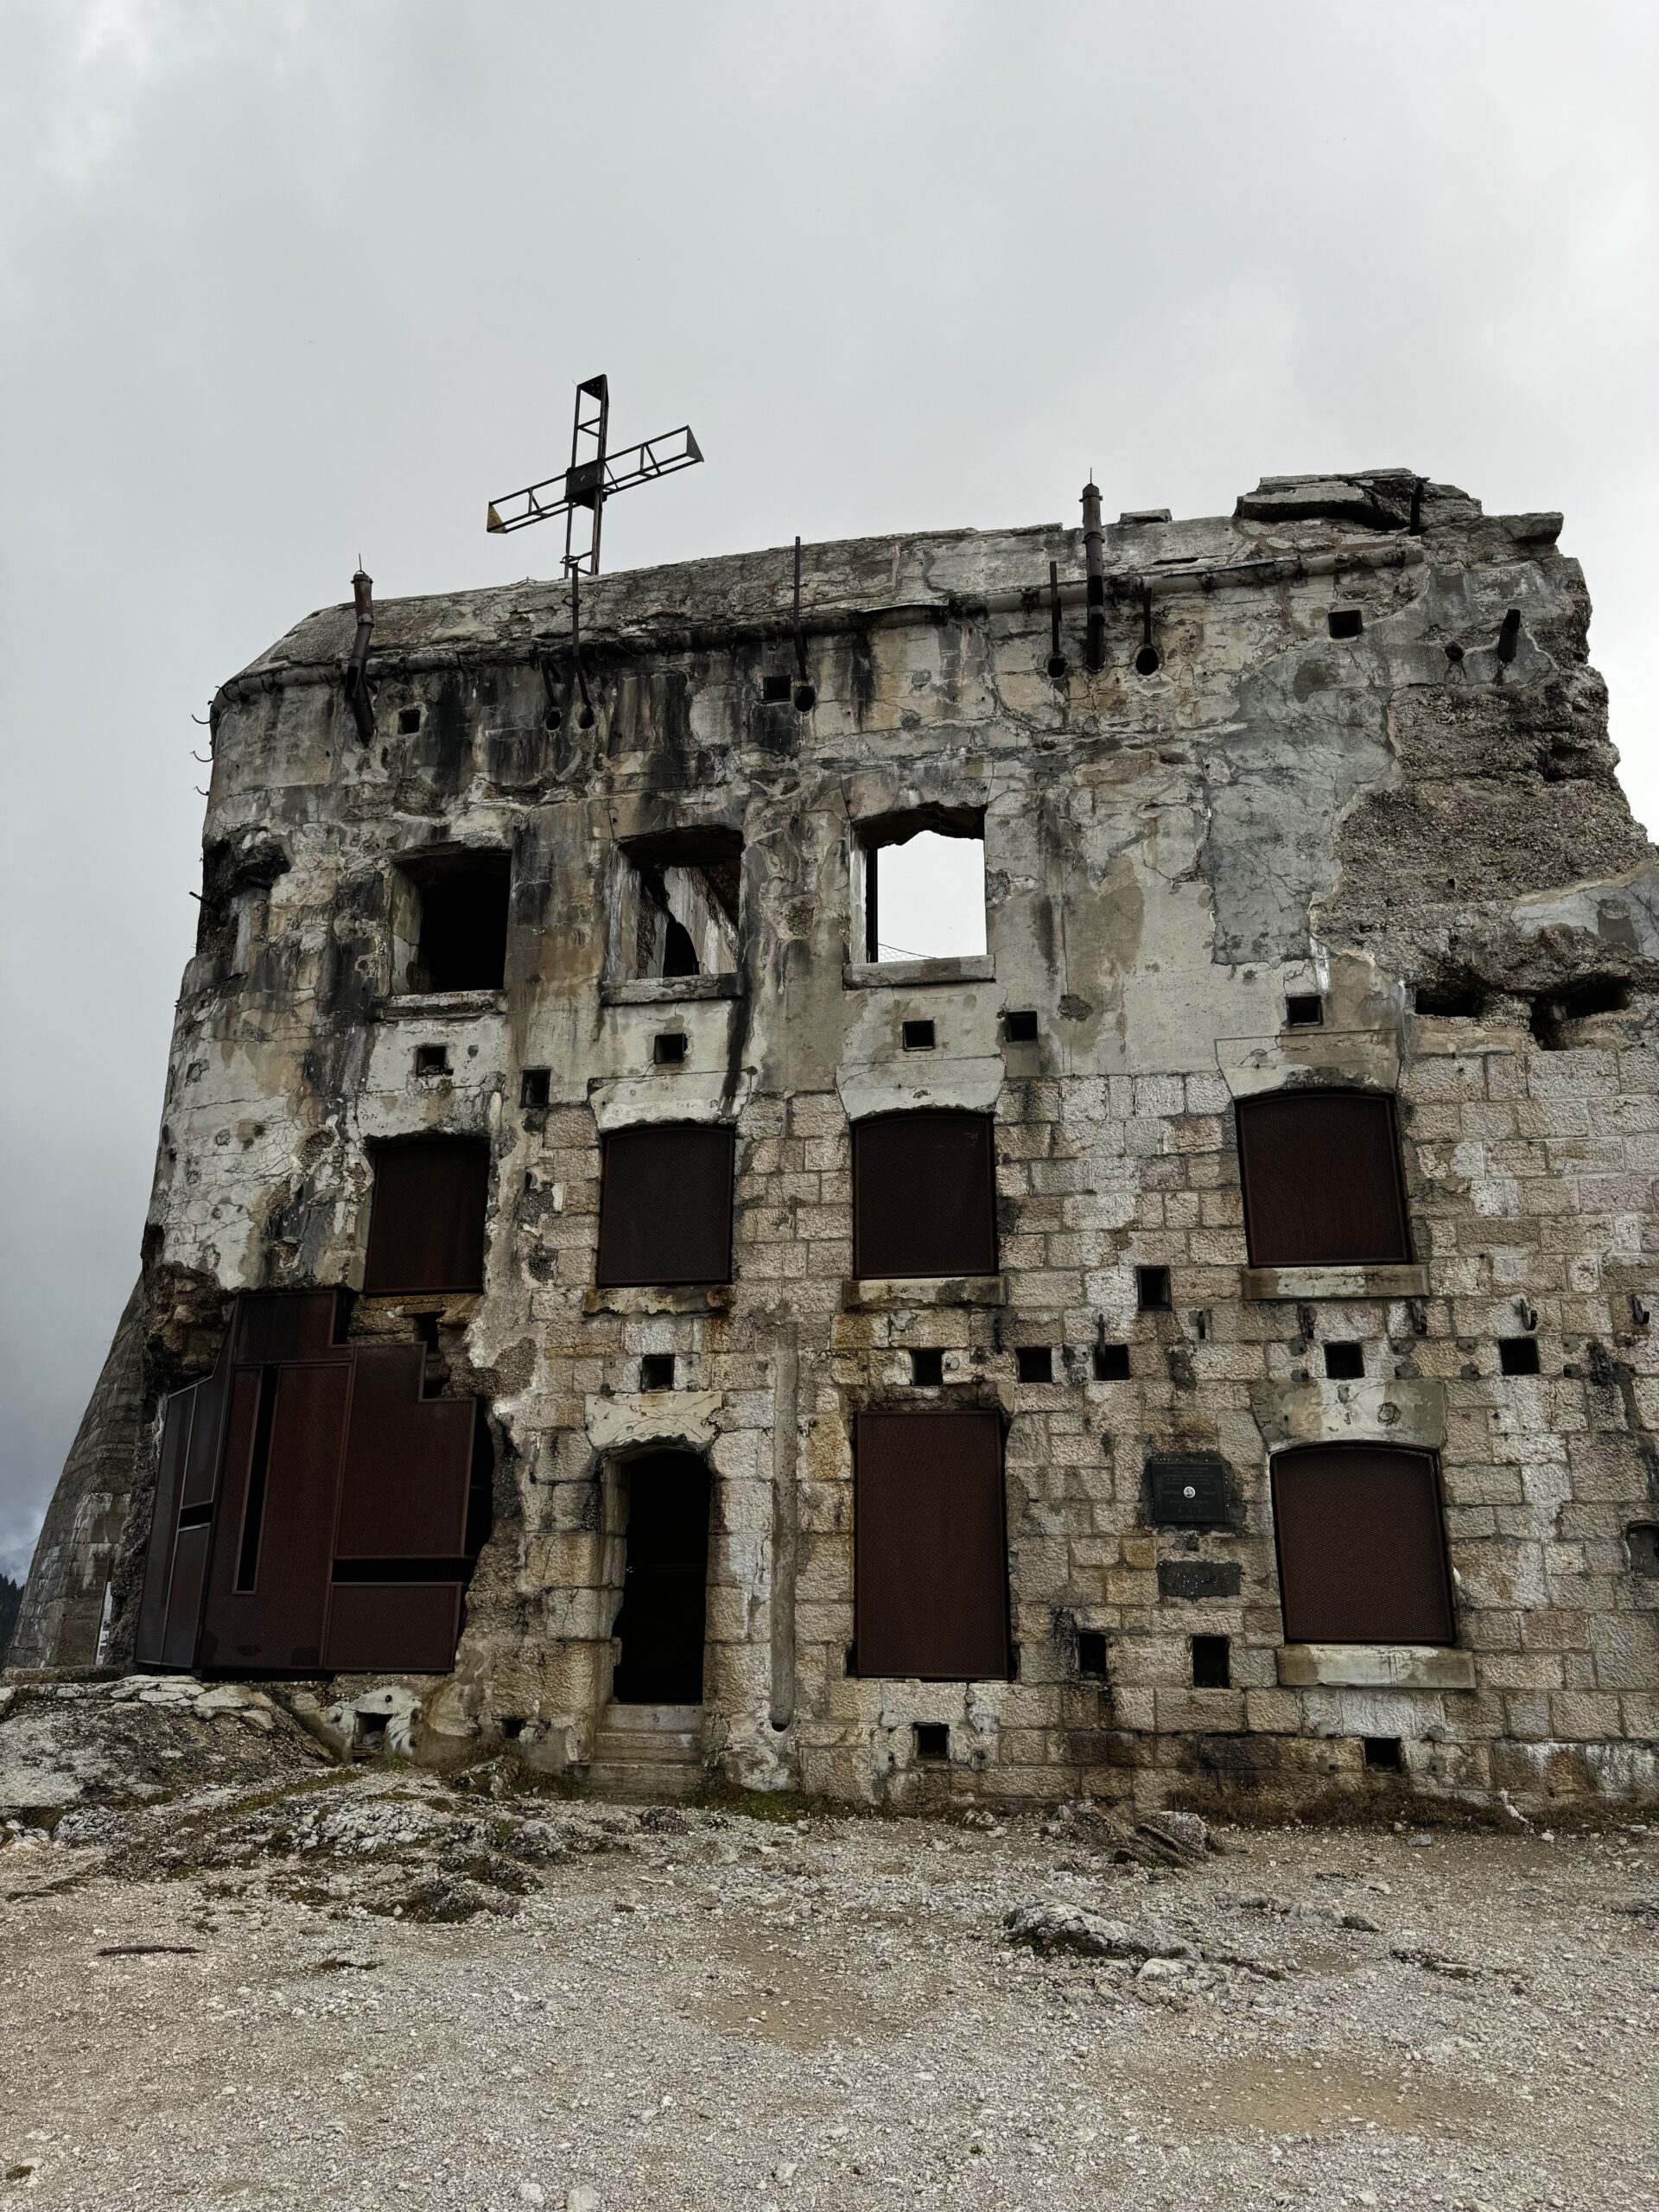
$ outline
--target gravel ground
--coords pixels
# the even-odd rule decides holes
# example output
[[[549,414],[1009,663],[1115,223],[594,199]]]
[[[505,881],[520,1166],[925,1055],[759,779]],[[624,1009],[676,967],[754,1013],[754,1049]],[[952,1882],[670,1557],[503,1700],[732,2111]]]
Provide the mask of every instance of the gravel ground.
[[[316,1771],[290,1750],[264,1791],[222,1779],[158,1803],[72,1805],[51,1837],[25,1814],[0,1852],[0,2200],[92,2209],[281,2204],[633,2212],[635,2208],[866,2208],[920,2202],[982,2207],[1624,2207],[1659,2203],[1659,1826],[1617,1825],[1599,1834],[1299,1828],[1220,1832],[1192,1866],[1154,1865],[1098,1815],[933,1821],[742,1808],[644,1809],[531,1793],[506,1764],[451,1782],[389,1764]]]

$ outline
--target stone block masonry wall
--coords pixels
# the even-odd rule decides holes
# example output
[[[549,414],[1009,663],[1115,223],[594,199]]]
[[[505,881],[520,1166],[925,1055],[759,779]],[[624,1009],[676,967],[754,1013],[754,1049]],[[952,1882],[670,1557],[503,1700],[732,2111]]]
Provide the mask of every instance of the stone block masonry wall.
[[[598,581],[582,597],[588,721],[569,662],[565,590],[536,584],[383,607],[375,632],[376,738],[361,744],[340,689],[349,610],[314,615],[219,695],[199,951],[181,999],[118,1450],[71,1459],[29,1592],[37,1663],[90,1662],[61,1594],[110,1591],[105,1656],[130,1651],[162,1391],[207,1372],[238,1290],[361,1285],[378,1143],[422,1135],[486,1142],[491,1162],[484,1289],[423,1301],[440,1387],[484,1402],[494,1455],[494,1526],[472,1580],[454,1671],[419,1683],[429,1747],[517,1740],[527,1757],[580,1777],[607,1723],[638,1455],[669,1446],[701,1459],[713,1478],[701,1750],[710,1776],[895,1804],[957,1796],[1376,1804],[1405,1789],[1479,1803],[1654,1796],[1659,1592],[1640,1531],[1659,1523],[1652,1324],[1659,1300],[1659,874],[1618,789],[1578,569],[1554,549],[1559,517],[1489,518],[1459,492],[1388,472],[1337,482],[1269,481],[1230,518],[1109,531],[1107,666],[1083,668],[1082,543],[1058,527],[806,549],[804,611],[813,704],[769,700],[765,678],[793,664],[791,557],[772,553]],[[877,1681],[855,1671],[854,1428],[861,1412],[988,1408],[1003,1422],[1010,1679]],[[1434,1455],[1454,1586],[1454,1649],[1344,1653],[1287,1643],[1271,1491],[1274,1452],[1331,1442],[1390,1443]],[[1325,1084],[1394,1097],[1412,1240],[1410,1264],[1323,1271],[1249,1267],[1235,1125],[1243,1101]],[[851,1130],[870,1115],[967,1109],[995,1122],[997,1277],[866,1282],[855,1278]],[[691,1121],[735,1131],[732,1281],[607,1291],[596,1283],[604,1140],[641,1123]],[[863,842],[906,820],[984,829],[986,954],[872,969],[859,905]],[[735,969],[687,979],[639,976],[641,855],[688,832],[736,885]],[[477,850],[506,857],[512,887],[501,988],[443,994],[412,987],[410,918],[433,873]],[[1226,1525],[1154,1526],[1147,1465],[1172,1454],[1226,1468]],[[415,1300],[361,1296],[353,1332],[406,1338]],[[1065,670],[1049,670],[1048,562],[1064,577]],[[1226,1688],[1195,1685],[1192,1637],[1225,1638]],[[103,1551],[70,1572],[62,1531],[99,1522]],[[1138,1269],[1168,1270],[1168,1307],[1141,1310]],[[1502,1371],[1506,1338],[1536,1345],[1537,1374]],[[1160,665],[1135,672],[1147,591]],[[1052,1381],[1021,1381],[1020,1351],[1050,1348]],[[1358,1346],[1359,1374],[1326,1375],[1325,1346]],[[1127,1376],[1096,1376],[1098,1344],[1127,1347]],[[669,1353],[673,1389],[650,1388],[642,1361]],[[941,1354],[941,1382],[915,1382],[915,1351]]]

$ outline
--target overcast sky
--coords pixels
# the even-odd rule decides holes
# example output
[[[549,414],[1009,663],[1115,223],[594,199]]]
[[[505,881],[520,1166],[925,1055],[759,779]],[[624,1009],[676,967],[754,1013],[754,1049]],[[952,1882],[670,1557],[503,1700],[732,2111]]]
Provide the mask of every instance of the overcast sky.
[[[1223,514],[1262,474],[1400,464],[1460,485],[1497,511],[1560,507],[1597,603],[1592,640],[1637,812],[1659,821],[1651,610],[1659,598],[1655,363],[1658,10],[1647,0],[1406,0],[1347,9],[1320,0],[1162,0],[1156,5],[588,0],[0,0],[1,726],[5,743],[4,1224],[0,1566],[25,1552],[137,1268],[174,1001],[199,887],[200,715],[214,687],[311,609],[345,599],[359,551],[384,596],[485,584],[557,566],[552,531],[486,539],[485,499],[563,465],[573,383],[606,370],[618,442],[691,421],[709,465],[632,496],[607,518],[608,569],[867,532],[1071,519],[1090,467],[1118,507]]]

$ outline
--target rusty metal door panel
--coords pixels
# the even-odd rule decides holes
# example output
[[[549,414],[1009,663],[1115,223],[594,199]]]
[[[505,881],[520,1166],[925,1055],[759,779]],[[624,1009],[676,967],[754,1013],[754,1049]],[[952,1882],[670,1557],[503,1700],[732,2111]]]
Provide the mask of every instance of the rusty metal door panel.
[[[1456,1641],[1437,1467],[1432,1454],[1368,1444],[1296,1448],[1274,1456],[1272,1489],[1286,1640],[1294,1643],[1449,1644]]]
[[[1404,1262],[1410,1253],[1392,1099],[1380,1094],[1301,1090],[1241,1100],[1236,1110],[1249,1262],[1258,1267],[1334,1266]]]
[[[162,1663],[181,1508],[194,1413],[200,1384],[171,1394],[164,1402],[162,1437],[135,1645],[135,1657],[140,1667]]]
[[[731,1277],[734,1132],[726,1126],[675,1124],[629,1128],[611,1133],[604,1140],[597,1282],[601,1287],[654,1287],[727,1282]]]
[[[179,1504],[185,1510],[212,1508],[217,1498],[231,1372],[230,1363],[222,1354],[213,1373],[198,1385]]]
[[[1001,1421],[992,1409],[966,1409],[957,1412],[860,1414],[856,1424],[855,1565],[856,1665],[860,1676],[936,1679],[1006,1679],[1008,1672],[1007,1574]]]
[[[458,1580],[441,1583],[339,1584],[333,1587],[321,1665],[327,1670],[445,1673],[453,1666],[459,1630],[463,1586]]]
[[[235,1363],[261,1364],[325,1357],[334,1350],[339,1292],[329,1290],[240,1294],[233,1323]],[[346,1347],[338,1347],[338,1357],[350,1356]]]
[[[464,1551],[475,1417],[474,1400],[423,1399],[425,1348],[414,1344],[354,1348],[354,1374],[334,1555],[351,1558],[457,1556]]]
[[[201,1629],[205,1589],[213,1531],[207,1519],[177,1529],[172,1560],[163,1637],[156,1660],[162,1666],[188,1669],[195,1666]]]
[[[489,1164],[487,1148],[467,1141],[440,1140],[386,1146],[376,1153],[370,1230],[364,1287],[366,1293],[474,1291],[483,1286],[485,1219]]]
[[[947,1112],[917,1112],[861,1121],[853,1128],[855,1272],[861,1278],[990,1274],[996,1267],[993,1124],[986,1116]]]
[[[200,1649],[204,1667],[315,1669],[320,1659],[353,1363],[342,1360],[234,1370],[229,1418],[226,1466]]]

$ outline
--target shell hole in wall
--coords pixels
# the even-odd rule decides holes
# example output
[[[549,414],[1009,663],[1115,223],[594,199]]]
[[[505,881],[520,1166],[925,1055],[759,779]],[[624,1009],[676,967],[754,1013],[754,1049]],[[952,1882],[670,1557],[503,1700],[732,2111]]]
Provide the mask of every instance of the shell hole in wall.
[[[1478,1019],[1483,1003],[1481,992],[1467,983],[1447,982],[1438,983],[1419,983],[1414,993],[1414,1011],[1421,1017],[1437,1019]]]
[[[1157,647],[1149,644],[1142,645],[1136,652],[1134,663],[1135,672],[1143,677],[1148,677],[1158,672],[1161,665],[1161,658]]]
[[[1592,977],[1560,993],[1538,995],[1533,1001],[1529,1027],[1538,1047],[1548,1051],[1572,1049],[1577,1041],[1573,1033],[1573,1025],[1595,1016],[1626,1011],[1630,1004],[1630,987],[1623,978]]]

